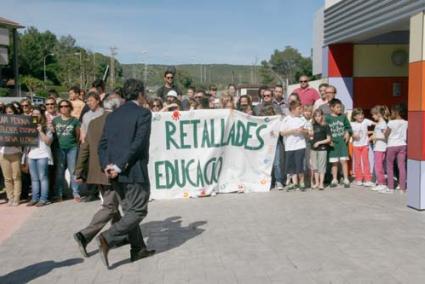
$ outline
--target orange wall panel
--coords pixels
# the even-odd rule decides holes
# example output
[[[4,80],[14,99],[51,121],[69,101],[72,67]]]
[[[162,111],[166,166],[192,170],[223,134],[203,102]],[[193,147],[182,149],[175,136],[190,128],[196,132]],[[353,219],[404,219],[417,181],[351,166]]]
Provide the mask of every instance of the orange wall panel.
[[[409,80],[408,111],[424,111],[425,109],[425,62],[420,60],[419,62],[409,63]]]

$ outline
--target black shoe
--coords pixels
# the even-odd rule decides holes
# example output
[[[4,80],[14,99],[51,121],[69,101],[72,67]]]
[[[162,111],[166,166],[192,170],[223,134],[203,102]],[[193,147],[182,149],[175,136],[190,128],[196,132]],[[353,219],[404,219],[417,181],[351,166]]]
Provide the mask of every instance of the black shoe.
[[[89,195],[91,196],[86,196],[82,198],[82,201],[85,202],[90,202],[99,200],[101,199],[97,196]]]
[[[83,235],[79,232],[78,232],[73,235],[74,239],[77,243],[78,246],[81,253],[84,257],[89,257],[89,256],[86,249],[87,244],[85,239]]]
[[[97,240],[99,247],[99,253],[101,260],[108,269],[109,269],[109,267],[108,254],[110,249],[108,244],[104,237],[100,234],[97,238]]]
[[[130,252],[131,256],[131,261],[133,262],[141,259],[144,258],[151,256],[157,251],[153,250],[149,250],[145,248],[146,249],[143,249],[136,251],[131,250]]]
[[[116,244],[116,247],[121,247],[125,245],[129,245],[130,244],[128,240],[124,240]]]

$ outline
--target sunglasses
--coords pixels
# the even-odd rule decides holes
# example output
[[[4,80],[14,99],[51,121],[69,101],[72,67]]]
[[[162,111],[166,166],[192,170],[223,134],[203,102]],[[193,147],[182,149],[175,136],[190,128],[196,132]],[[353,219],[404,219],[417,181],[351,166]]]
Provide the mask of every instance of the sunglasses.
[[[59,108],[70,108],[70,106],[68,105],[60,105]]]
[[[306,80],[304,81],[298,81],[301,83],[308,83],[308,81]]]
[[[175,77],[171,76],[167,76],[166,79],[173,79]]]
[[[263,97],[272,97],[272,95],[263,95]]]

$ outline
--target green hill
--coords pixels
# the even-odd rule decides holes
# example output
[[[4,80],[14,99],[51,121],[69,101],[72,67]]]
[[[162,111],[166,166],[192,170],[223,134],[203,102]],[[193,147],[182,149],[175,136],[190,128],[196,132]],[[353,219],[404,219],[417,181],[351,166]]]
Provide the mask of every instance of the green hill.
[[[182,77],[189,77],[192,81],[192,85],[198,87],[206,87],[212,84],[216,85],[219,89],[226,87],[229,83],[240,84],[249,84],[261,82],[260,73],[259,75],[260,66],[255,67],[246,65],[208,64],[204,65],[196,64],[189,64],[187,65],[176,65],[175,67],[177,71],[177,81],[181,83]],[[166,65],[148,65],[147,70],[147,86],[152,89],[163,84],[163,75],[168,66]],[[144,64],[122,64],[124,79],[133,78],[144,79],[144,72],[145,68]]]

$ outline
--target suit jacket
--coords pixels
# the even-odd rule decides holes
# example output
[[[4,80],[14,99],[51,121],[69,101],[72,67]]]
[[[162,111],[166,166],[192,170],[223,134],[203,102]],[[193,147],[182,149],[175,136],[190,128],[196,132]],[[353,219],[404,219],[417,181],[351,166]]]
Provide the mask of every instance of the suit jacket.
[[[100,165],[98,153],[98,147],[102,134],[106,119],[109,114],[108,112],[104,112],[102,115],[92,120],[89,124],[86,137],[84,142],[85,143],[81,144],[76,165],[75,174],[77,177],[81,177],[85,178],[88,184],[92,184],[109,185],[109,181],[105,174],[102,170]]]
[[[151,128],[151,123],[152,115],[150,111],[144,108],[138,106],[135,102],[129,101],[116,110],[107,117],[101,140],[99,144],[98,151],[101,166],[104,170],[108,164],[114,164],[122,170],[118,177],[118,182],[123,183],[140,183],[149,185],[149,179],[147,166],[149,159],[149,148]]]

